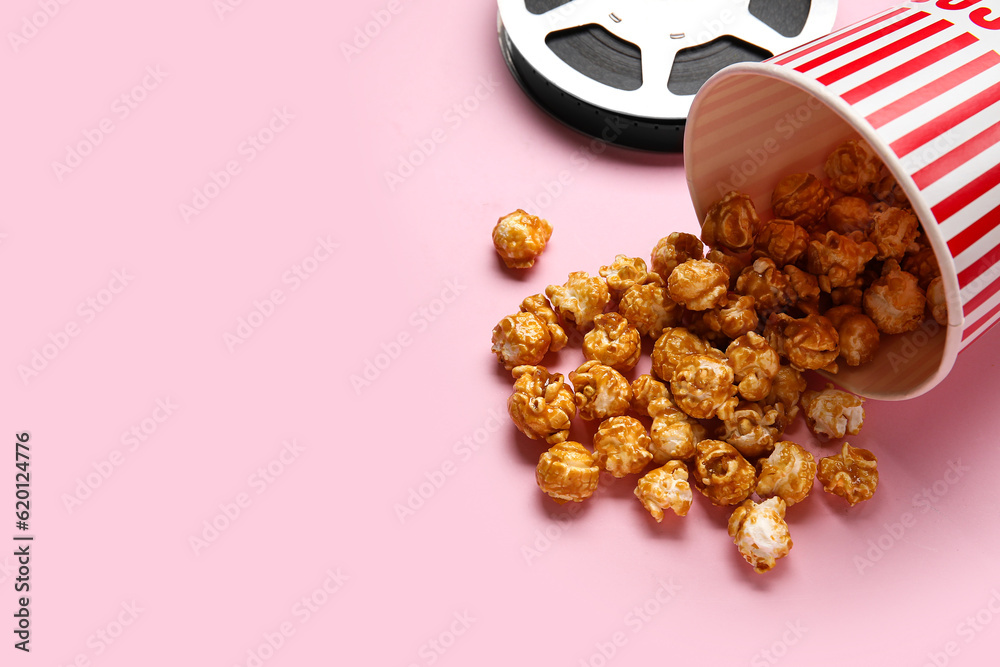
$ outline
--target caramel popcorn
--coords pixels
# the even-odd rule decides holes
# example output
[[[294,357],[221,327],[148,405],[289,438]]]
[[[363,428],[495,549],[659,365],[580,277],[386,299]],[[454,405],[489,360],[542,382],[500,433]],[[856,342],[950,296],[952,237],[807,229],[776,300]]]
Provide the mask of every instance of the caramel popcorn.
[[[863,425],[865,415],[863,405],[864,399],[847,392],[835,389],[830,384],[822,391],[807,391],[802,395],[801,404],[810,430],[823,440],[843,438],[846,434],[857,435]]]
[[[774,407],[779,411],[780,430],[784,430],[798,414],[801,394],[807,389],[807,384],[800,371],[790,366],[782,366],[773,380],[771,390],[764,402],[765,405]]]
[[[709,431],[715,432],[719,429],[722,422],[719,418],[714,418],[706,420],[700,420],[689,418],[689,422],[691,426],[695,444],[709,437]]]
[[[663,521],[665,509],[671,509],[679,516],[685,516],[689,510],[693,500],[693,494],[688,479],[688,472],[684,464],[678,461],[672,461],[661,467],[651,471],[639,479],[634,494],[658,523]]]
[[[728,526],[728,531],[743,558],[751,565],[757,573],[765,573],[774,567],[777,560],[786,556],[792,547],[792,542],[787,524],[784,519],[786,511],[786,504],[780,497],[773,497],[758,504],[751,500],[746,500],[731,515]]]
[[[852,237],[839,234],[832,230],[810,241],[807,251],[807,264],[809,272],[817,276],[820,287],[823,291],[828,293],[834,288],[853,286],[859,274],[863,272],[867,263],[875,256],[876,250],[874,245],[868,241],[856,242]]]
[[[821,314],[821,309],[820,305],[821,293],[817,277],[800,269],[792,264],[784,267],[783,272],[788,279],[788,283],[796,295],[796,307],[804,314]]]
[[[524,299],[520,306],[520,310],[534,315],[545,324],[549,331],[551,339],[550,351],[556,352],[564,348],[569,340],[565,331],[560,325],[556,314],[543,294],[537,294]]]
[[[869,145],[862,140],[852,140],[843,144],[830,154],[825,164],[825,173],[831,180],[834,187],[843,193],[852,194],[866,191],[880,180],[881,163]]]
[[[879,181],[871,187],[871,194],[878,200],[891,206],[897,206],[905,208],[910,208],[910,203],[903,189],[898,183],[896,179],[887,169],[883,168],[881,177]]]
[[[874,202],[870,204],[870,211],[873,216],[877,213],[886,212],[890,207],[889,205],[881,202]]]
[[[948,311],[944,287],[943,278],[939,275],[929,283],[926,293],[927,305],[934,320],[941,326],[947,326],[948,322]]]
[[[731,191],[709,208],[703,221],[701,238],[710,248],[723,247],[737,253],[744,253],[752,248],[761,223],[751,198],[747,194]]]
[[[512,213],[500,218],[493,230],[493,241],[495,249],[508,268],[530,268],[538,256],[543,252],[552,232],[552,225],[544,219],[529,214],[519,209]]]
[[[645,374],[638,377],[631,385],[632,391],[631,409],[638,414],[655,418],[664,408],[677,408],[674,404],[668,387],[650,375]]]
[[[586,420],[602,420],[612,417],[624,415],[629,408],[631,399],[631,385],[618,371],[594,361],[588,361],[568,375],[575,389],[575,396],[580,416]]]
[[[594,456],[581,444],[571,440],[554,445],[540,457],[536,470],[536,480],[542,491],[561,504],[569,501],[580,502],[592,496],[598,485],[600,469],[595,463]]]
[[[868,450],[852,447],[844,441],[841,454],[821,459],[818,465],[817,477],[823,485],[825,491],[841,496],[852,506],[872,497],[877,487],[878,481],[877,458]]]
[[[700,425],[690,419],[688,415],[674,406],[659,402],[650,432],[650,444],[649,449],[653,457],[654,463],[659,464],[674,460],[688,460],[694,456],[697,443],[702,439]]]
[[[782,356],[789,360],[790,364],[798,370],[826,370],[830,372],[837,372],[836,360],[839,354],[839,334],[831,322],[824,316],[812,314],[798,320],[781,312],[770,316],[765,329],[765,337],[770,345]]]
[[[521,432],[554,445],[538,462],[539,487],[559,502],[580,501],[593,494],[602,468],[616,477],[641,474],[633,494],[659,523],[668,507],[683,517],[692,504],[692,484],[717,506],[736,506],[727,527],[743,557],[759,572],[769,571],[792,547],[785,516],[787,507],[804,501],[818,477],[825,491],[841,495],[852,505],[871,497],[879,481],[875,455],[844,442],[840,454],[817,461],[803,446],[781,438],[801,410],[809,428],[821,441],[857,435],[865,418],[863,398],[832,388],[809,392],[803,374],[807,369],[837,373],[839,359],[853,368],[874,360],[882,335],[912,331],[927,316],[946,326],[948,314],[940,268],[899,183],[862,139],[841,144],[823,165],[829,184],[804,171],[780,179],[771,196],[774,219],[762,223],[749,195],[731,191],[710,207],[702,224],[701,237],[675,232],[657,242],[648,268],[644,260],[620,254],[594,278],[584,272],[571,273],[565,286],[553,285],[522,303],[521,312],[504,318],[494,331],[494,352],[517,380],[507,406]],[[573,323],[582,333],[585,363],[568,375],[572,385],[538,365],[546,352],[566,345],[565,322]],[[599,420],[592,453],[578,442],[568,442],[570,422],[578,411],[584,420]],[[654,338],[650,371],[631,383],[622,376],[637,367],[644,335]],[[642,474],[651,461],[658,469]]]
[[[888,260],[883,266],[882,277],[874,282],[864,294],[863,304],[865,313],[872,319],[882,333],[891,334],[903,333],[917,329],[923,320],[926,298],[913,275],[901,270],[896,260]]]
[[[844,196],[836,199],[832,202],[826,214],[826,222],[828,227],[839,234],[847,235],[857,231],[867,235],[872,223],[872,214],[868,202],[861,198],[852,196]]]
[[[750,265],[750,261],[740,256],[733,255],[728,251],[721,249],[711,249],[706,256],[706,259],[726,267],[730,277],[729,290],[735,290],[738,278],[744,269]]]
[[[641,337],[638,331],[619,313],[605,313],[597,316],[594,321],[594,328],[584,336],[583,351],[586,359],[598,362],[621,372],[629,371],[637,364],[641,351]]]
[[[701,240],[696,236],[685,233],[675,232],[660,240],[654,248],[651,254],[651,266],[653,271],[660,276],[665,283],[676,266],[692,259],[702,259],[704,250]]]
[[[759,323],[759,318],[756,311],[754,297],[730,293],[727,298],[727,305],[704,312],[701,323],[706,330],[706,335],[714,340],[724,337],[730,339],[738,338],[756,329]]]
[[[879,331],[873,320],[862,312],[859,307],[851,305],[841,305],[827,310],[824,315],[833,323],[837,330],[839,335],[840,356],[848,366],[856,367],[872,360],[879,347],[880,339]]]
[[[495,327],[492,334],[493,350],[499,361],[508,371],[518,366],[538,364],[549,350],[551,343],[551,335],[544,323],[531,313],[519,312],[519,313],[505,317]]]
[[[770,258],[779,267],[794,263],[801,257],[806,250],[809,240],[809,233],[802,227],[790,220],[780,219],[774,219],[764,224],[757,237],[753,254],[755,258],[763,257]]]
[[[680,358],[674,370],[670,386],[676,405],[689,415],[698,419],[706,419],[717,416],[722,419],[730,417],[738,401],[735,397],[738,388],[734,385],[734,371],[725,359],[720,360],[713,356],[702,354],[692,354]]]
[[[664,329],[661,335],[657,340],[651,353],[652,367],[652,373],[658,378],[669,383],[673,377],[673,373],[680,358],[692,354],[711,354],[712,347],[706,341],[682,327],[671,327]]]
[[[551,444],[565,441],[568,437],[571,419],[576,413],[576,405],[573,391],[565,384],[562,374],[551,374],[542,366],[520,366],[513,369],[513,375],[516,379],[513,393],[508,400],[508,411],[517,428],[525,435],[534,440],[542,439]]]
[[[732,418],[724,420],[718,437],[734,447],[746,458],[756,458],[770,453],[773,448],[776,434],[781,430],[775,427],[780,417],[779,412],[773,407],[765,407],[757,403],[743,402],[738,405],[733,414]]]
[[[777,266],[774,261],[768,258],[758,258],[741,273],[737,281],[737,292],[741,294],[754,297],[756,310],[760,316],[764,317],[771,313],[783,310],[795,303],[796,295],[786,276]]]
[[[503,318],[493,329],[493,352],[505,369],[510,370],[517,366],[532,366],[540,362],[549,350],[552,343],[552,336],[543,322],[530,313],[521,312]]]
[[[626,290],[635,285],[645,284],[649,279],[646,264],[641,258],[630,258],[622,254],[615,256],[615,261],[609,266],[602,266],[599,271],[600,275],[605,278],[612,298],[619,300]]]
[[[546,288],[545,293],[551,302],[554,309],[563,320],[575,323],[578,328],[583,329],[589,326],[597,315],[603,312],[610,299],[610,295],[605,279],[598,277],[591,277],[585,272],[572,272],[563,286],[551,285]]]
[[[633,286],[626,291],[619,304],[618,310],[641,335],[657,339],[665,328],[675,326],[680,323],[684,308],[673,301],[669,296],[666,289],[656,281],[645,284]]]
[[[726,350],[727,357],[734,371],[734,376],[740,395],[748,401],[759,401],[765,399],[770,392],[772,383],[780,368],[780,359],[778,354],[763,337],[753,332],[749,332],[733,341]]]
[[[726,268],[709,260],[690,260],[677,266],[670,275],[667,286],[669,295],[672,300],[691,310],[702,311],[722,305],[726,299],[730,277]]]
[[[921,246],[919,250],[905,256],[901,266],[905,271],[914,275],[917,279],[921,289],[927,290],[932,280],[941,275],[935,252],[928,246]]]
[[[702,311],[695,311],[685,310],[681,325],[693,334],[707,342],[714,349],[718,348],[722,343],[722,336],[711,328],[710,324],[710,320],[714,315],[717,309]]]
[[[772,193],[772,208],[775,216],[789,220],[804,227],[809,227],[823,219],[830,205],[832,198],[818,178],[810,173],[799,173],[787,176],[781,179]]]
[[[621,416],[608,419],[601,423],[594,437],[594,453],[596,464],[611,473],[614,477],[619,478],[642,471],[653,458],[649,450],[650,438],[642,424],[633,417]]]
[[[864,291],[863,282],[859,277],[858,282],[851,286],[837,288],[833,288],[830,293],[831,300],[835,306],[844,305],[854,306],[859,309],[862,308]]]
[[[746,499],[754,489],[756,482],[754,467],[732,446],[722,441],[707,439],[697,443],[692,475],[695,486],[714,504],[720,506],[735,505]]]
[[[780,497],[788,507],[805,499],[810,492],[817,472],[817,466],[813,455],[801,446],[791,441],[780,441],[775,444],[770,456],[760,461],[760,473],[756,489],[756,494],[762,498]]]
[[[912,248],[916,251],[915,240],[919,231],[919,223],[916,217],[911,211],[894,207],[889,207],[873,214],[873,223],[869,231],[868,237],[877,249],[877,259],[882,260],[891,259],[902,260],[907,250]]]

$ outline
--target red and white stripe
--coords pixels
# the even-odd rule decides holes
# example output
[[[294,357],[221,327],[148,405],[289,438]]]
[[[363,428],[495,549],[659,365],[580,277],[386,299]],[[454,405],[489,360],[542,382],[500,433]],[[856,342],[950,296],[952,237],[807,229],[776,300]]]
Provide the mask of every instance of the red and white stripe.
[[[920,190],[956,263],[965,320],[963,348],[1000,320],[1000,54],[985,41],[948,19],[956,13],[937,10],[928,3],[927,10],[914,5],[895,8],[770,60],[772,64],[788,67],[815,79],[852,106],[889,145]],[[999,34],[991,42],[1000,42]]]

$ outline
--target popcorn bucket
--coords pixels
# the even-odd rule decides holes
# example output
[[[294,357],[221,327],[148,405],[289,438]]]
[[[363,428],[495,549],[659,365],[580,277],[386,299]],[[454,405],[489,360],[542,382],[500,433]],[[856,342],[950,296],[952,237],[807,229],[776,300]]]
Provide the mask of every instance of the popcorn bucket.
[[[733,189],[748,193],[761,213],[770,211],[770,193],[781,177],[806,170],[822,177],[825,157],[844,141],[860,136],[871,145],[907,195],[938,260],[944,282],[949,313],[948,327],[929,320],[915,332],[883,337],[876,360],[856,368],[843,367],[833,379],[846,388],[870,398],[897,400],[918,396],[936,386],[952,368],[959,353],[1000,320],[1000,54],[1000,0],[985,6],[982,0],[925,0],[906,3],[761,63],[740,63],[726,68],[710,79],[696,96],[687,122],[684,152],[690,193],[699,218],[724,194]]]

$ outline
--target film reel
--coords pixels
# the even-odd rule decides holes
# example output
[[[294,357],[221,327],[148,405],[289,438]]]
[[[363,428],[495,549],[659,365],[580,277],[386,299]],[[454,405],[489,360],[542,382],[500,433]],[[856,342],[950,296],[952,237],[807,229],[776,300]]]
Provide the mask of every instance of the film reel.
[[[555,118],[584,133],[626,147],[658,151],[680,151],[684,125],[693,95],[710,76],[731,63],[763,60],[826,34],[832,28],[836,13],[837,0],[580,0],[498,0],[498,29],[501,49],[510,70],[524,91]]]

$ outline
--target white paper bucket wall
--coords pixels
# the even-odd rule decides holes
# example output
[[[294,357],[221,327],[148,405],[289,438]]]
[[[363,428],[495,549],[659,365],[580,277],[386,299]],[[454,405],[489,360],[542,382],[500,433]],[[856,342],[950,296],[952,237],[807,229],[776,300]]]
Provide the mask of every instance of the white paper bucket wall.
[[[694,206],[701,219],[710,205],[731,189],[748,193],[762,215],[770,212],[770,193],[779,179],[791,173],[809,171],[823,178],[824,158],[842,142],[860,135],[872,145],[905,190],[938,257],[948,298],[949,326],[941,327],[931,320],[918,331],[883,338],[877,360],[858,368],[843,368],[834,379],[847,388],[867,397],[896,400],[920,395],[938,384],[952,368],[959,353],[1000,319],[1000,54],[1000,0],[996,12],[976,0],[942,0],[906,3],[761,63],[742,63],[725,68],[706,83],[695,98],[687,123],[684,149],[687,177]]]

